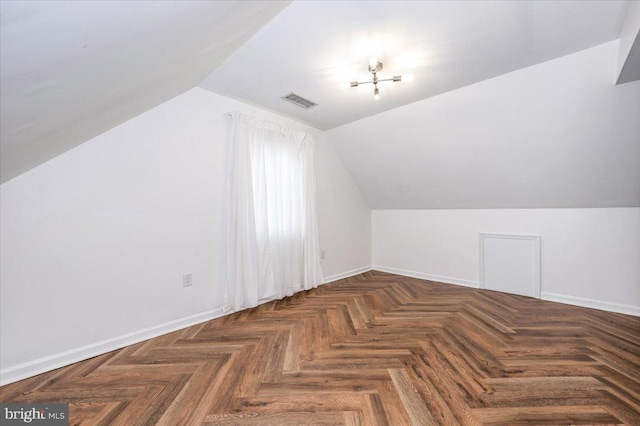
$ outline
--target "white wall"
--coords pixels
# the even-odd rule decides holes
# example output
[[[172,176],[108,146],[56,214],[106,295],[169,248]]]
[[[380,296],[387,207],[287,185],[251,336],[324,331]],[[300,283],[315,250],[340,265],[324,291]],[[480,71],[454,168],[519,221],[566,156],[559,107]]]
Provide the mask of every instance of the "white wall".
[[[373,261],[375,269],[475,287],[479,285],[478,233],[532,234],[541,236],[541,287],[543,299],[556,300],[631,314],[640,315],[640,208],[595,208],[591,209],[413,210],[373,210]]]
[[[337,277],[370,265],[370,209],[323,132],[197,87],[0,186],[1,207],[0,288],[0,357],[3,382],[22,377],[218,315],[223,301],[220,266],[226,138],[230,120],[226,113],[238,109],[313,134],[316,140],[317,205],[321,246],[328,256],[323,262],[324,277]],[[182,288],[182,273],[193,272],[193,288]]]
[[[322,262],[325,281],[332,281],[371,269],[371,211],[368,203],[358,188],[353,178],[342,162],[332,145],[328,143],[327,138],[323,135],[316,148],[316,167],[319,232],[321,248],[325,253],[325,258]]]

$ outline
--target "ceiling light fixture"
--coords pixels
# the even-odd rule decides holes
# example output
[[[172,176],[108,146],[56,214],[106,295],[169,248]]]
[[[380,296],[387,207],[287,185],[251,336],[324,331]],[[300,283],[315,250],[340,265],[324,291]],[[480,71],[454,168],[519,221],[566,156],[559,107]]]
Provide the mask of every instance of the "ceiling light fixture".
[[[374,86],[374,99],[377,100],[380,98],[378,86],[377,86],[379,82],[389,81],[398,82],[402,81],[402,76],[398,75],[391,78],[385,79],[378,79],[377,73],[383,69],[383,65],[382,62],[379,62],[376,57],[372,57],[369,62],[368,69],[372,73],[373,77],[371,81],[357,82],[359,81],[353,81],[350,83],[350,87],[358,87],[359,85],[372,83]]]

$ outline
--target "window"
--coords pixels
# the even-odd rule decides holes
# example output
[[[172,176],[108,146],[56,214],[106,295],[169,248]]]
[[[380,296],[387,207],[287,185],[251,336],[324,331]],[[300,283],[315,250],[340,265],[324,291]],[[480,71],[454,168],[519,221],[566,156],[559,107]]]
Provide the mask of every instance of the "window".
[[[313,154],[314,142],[312,137],[302,132],[289,130],[275,123],[260,121],[246,114],[232,113],[233,122],[230,149],[227,244],[227,309],[239,309],[256,306],[261,299],[278,298],[291,295],[298,291],[314,287],[323,282],[319,258],[315,199],[315,178],[313,164]]]

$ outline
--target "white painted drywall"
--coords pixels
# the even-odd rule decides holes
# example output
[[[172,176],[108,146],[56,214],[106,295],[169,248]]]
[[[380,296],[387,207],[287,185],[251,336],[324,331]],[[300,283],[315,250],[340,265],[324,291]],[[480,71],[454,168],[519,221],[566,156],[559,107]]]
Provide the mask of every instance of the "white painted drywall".
[[[0,150],[0,179],[2,183],[192,88],[273,17],[288,5],[288,1],[162,1],[152,3],[141,1],[69,1],[50,0],[46,1],[0,1]]]
[[[478,233],[541,235],[541,284],[542,298],[564,297],[578,303],[581,299],[600,303],[602,307],[640,315],[640,208],[592,208],[588,209],[510,209],[464,210],[373,210],[373,262],[375,268],[478,287],[479,276]]]
[[[0,362],[3,370],[51,356],[101,342],[187,318],[212,312],[223,304],[221,280],[223,194],[225,179],[225,153],[229,111],[239,110],[311,133],[316,139],[317,199],[321,248],[327,252],[323,267],[326,278],[370,266],[370,208],[323,132],[205,90],[195,88],[1,185]],[[182,288],[182,273],[193,273],[193,287]]]
[[[373,209],[618,207],[640,207],[640,81],[614,86],[618,49],[616,41],[537,65],[408,105],[328,131],[327,135],[356,179]]]
[[[323,133],[316,137],[316,154],[317,204],[321,250],[325,252],[325,259],[321,260],[325,280],[334,280],[356,272],[370,269],[371,261],[371,211],[368,203],[357,186],[353,178],[331,144],[327,140]]]

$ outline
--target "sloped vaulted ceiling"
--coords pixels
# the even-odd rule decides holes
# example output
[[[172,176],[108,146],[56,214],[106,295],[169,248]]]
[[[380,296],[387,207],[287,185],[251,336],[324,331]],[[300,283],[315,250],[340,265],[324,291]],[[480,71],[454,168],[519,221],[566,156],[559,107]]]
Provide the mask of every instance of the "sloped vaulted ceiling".
[[[327,134],[360,186],[372,209],[458,209],[640,207],[640,81],[613,86],[617,45],[615,41],[469,86],[330,130]]]
[[[230,54],[287,5],[288,1],[4,1],[0,1],[1,182],[6,181],[167,100],[195,86]]]
[[[278,112],[327,132],[373,208],[471,208],[640,206],[640,81],[613,87],[617,52],[615,45],[632,4],[627,0],[515,1],[316,1],[275,2],[265,1],[0,1],[0,27],[2,178],[3,182],[197,85],[203,88]],[[368,79],[367,62],[373,52],[385,63],[381,78],[413,72],[415,81],[381,85],[381,101],[374,102],[370,85],[349,89],[348,81]],[[279,98],[293,91],[320,104],[306,111]],[[631,20],[631,36],[636,37],[638,20]]]
[[[296,1],[280,13],[234,53],[202,82],[201,87],[276,111],[324,130],[333,128],[398,107],[617,39],[629,5],[628,1],[608,0],[533,1],[529,0],[495,1]],[[372,80],[366,65],[373,54],[385,64],[379,78],[410,73],[416,78],[410,83],[383,83],[379,85],[381,100],[374,102],[371,84],[350,88],[348,82]],[[320,105],[304,110],[279,98],[292,91]]]
[[[520,1],[347,1],[293,2],[232,55],[201,83],[201,87],[271,109],[324,130],[345,162],[373,209],[616,207],[640,206],[640,81],[614,86],[621,29],[630,10],[628,1]],[[348,81],[371,79],[366,67],[372,53],[385,63],[381,78],[411,72],[416,77],[412,83],[381,83],[379,101],[374,100],[371,84],[350,89]],[[306,111],[279,98],[292,91],[320,105]],[[248,78],[242,71],[253,70],[255,78]]]

